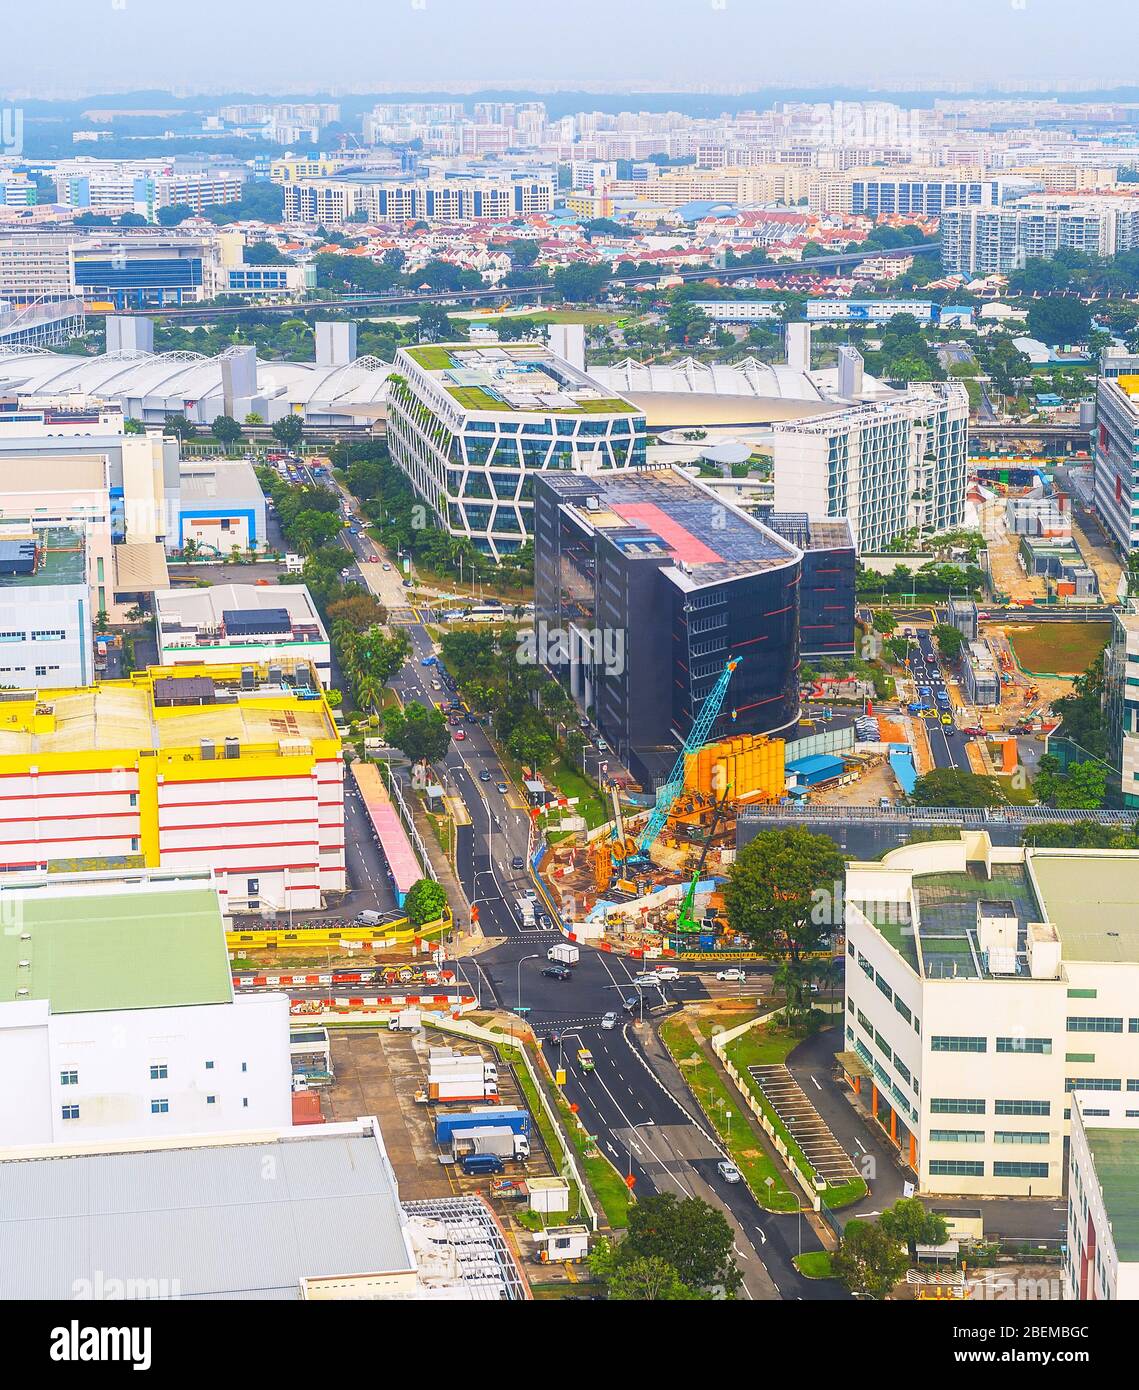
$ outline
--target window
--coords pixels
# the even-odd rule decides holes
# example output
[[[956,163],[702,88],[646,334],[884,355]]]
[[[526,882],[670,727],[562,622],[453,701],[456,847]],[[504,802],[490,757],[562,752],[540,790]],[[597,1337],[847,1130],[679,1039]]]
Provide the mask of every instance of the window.
[[[912,1022],[912,1015],[910,1010],[906,1004],[895,994],[894,1001],[894,1005],[896,1010],[905,1020],[908,1024]]]
[[[243,1108],[248,1108],[249,1101],[247,1097],[243,1097],[242,1102]]]
[[[207,1060],[205,1063],[205,1069],[210,1070],[215,1069],[215,1062],[212,1060]]]
[[[1139,1079],[1128,1079],[1126,1088],[1128,1092],[1139,1092]]]
[[[956,1052],[985,1053],[987,1049],[987,1038],[978,1036],[942,1035],[934,1035],[931,1040],[931,1050],[935,1052]]]
[[[1065,1091],[1070,1092],[1074,1090],[1105,1091],[1117,1092],[1121,1090],[1121,1081],[1117,1079],[1095,1078],[1065,1078]]]
[[[857,1012],[859,1022],[866,1032],[872,1036],[874,1031],[871,1023],[868,1017],[859,1009]]]
[[[934,1098],[930,1102],[931,1113],[939,1114],[985,1114],[985,1103],[984,1099]]]
[[[151,1100],[150,1109],[152,1114],[165,1114],[169,1112],[169,1100],[165,1098],[156,1098]]]
[[[248,1065],[246,1061],[241,1062],[241,1069],[243,1073],[248,1071]]]
[[[251,878],[247,880],[247,895],[251,897],[257,896],[259,892],[259,878]]]
[[[1130,1034],[1139,1033],[1139,1018],[1133,1018],[1128,1019],[1128,1030]]]
[[[971,1143],[980,1143],[984,1141],[985,1131],[965,1130],[951,1130],[931,1129],[930,1134],[931,1141],[940,1142]]]
[[[1065,1061],[1068,1063],[1095,1063],[1095,1053],[1065,1053]]]
[[[80,1108],[78,1104],[62,1105],[61,1114],[63,1120],[78,1120],[80,1117]]]
[[[1049,1133],[1036,1131],[998,1131],[994,1131],[994,1142],[1008,1144],[1047,1144],[1050,1139]]]
[[[886,998],[892,1001],[894,997],[892,989],[885,981],[881,975],[876,973],[875,980],[877,987]]]
[[[33,673],[37,676],[47,676],[47,665],[36,665]]]
[[[1067,1031],[1082,1033],[1123,1033],[1123,1018],[1096,1016],[1068,1016],[1067,1021]]]
[[[1067,991],[1067,998],[1097,998],[1097,990],[1086,988],[1069,988]]]
[[[216,1095],[207,1095],[206,1100],[207,1105],[214,1105],[216,1102]]]
[[[874,970],[872,964],[859,951],[858,956],[858,964],[868,978],[874,979]]]
[[[889,1060],[893,1060],[893,1053],[885,1038],[876,1029],[874,1035],[876,1045],[881,1053]]]
[[[61,641],[65,640],[66,634],[64,630],[32,630],[31,637],[33,641]]]
[[[996,1042],[996,1053],[1023,1053],[1041,1055],[1050,1055],[1052,1051],[1052,1040],[1048,1038],[1015,1037],[997,1037]]]
[[[1084,1117],[1109,1118],[1111,1114],[1110,1109],[1096,1109],[1085,1107],[1082,1112]],[[1133,1117],[1139,1112],[1127,1111],[1126,1113],[1128,1117]]]
[[[74,1085],[78,1085],[78,1074],[77,1070],[72,1069],[70,1070],[65,1070],[60,1073],[60,1086]]]
[[[1037,1100],[996,1100],[994,1108],[994,1114],[1005,1116],[1037,1116],[1046,1117],[1050,1115],[1050,1102]]]
[[[909,1069],[896,1055],[893,1059],[896,1070],[908,1084],[911,1082],[911,1074]]]
[[[1022,1178],[1048,1178],[1049,1165],[1045,1163],[1019,1162],[1002,1162],[998,1161],[993,1164],[993,1177]]]
[[[929,1169],[931,1176],[957,1176],[984,1177],[984,1162],[968,1160],[948,1160],[936,1159],[930,1161]]]
[[[164,1063],[158,1064],[151,1064],[149,1070],[151,1080],[168,1079],[168,1066]]]

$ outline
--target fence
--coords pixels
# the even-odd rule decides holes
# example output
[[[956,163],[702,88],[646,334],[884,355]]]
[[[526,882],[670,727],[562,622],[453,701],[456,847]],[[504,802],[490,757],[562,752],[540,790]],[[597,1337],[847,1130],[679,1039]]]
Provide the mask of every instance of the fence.
[[[433,880],[438,881],[438,876],[435,871],[425,845],[415,825],[413,817],[405,800],[399,783],[386,762],[380,761],[377,765],[398,809],[400,817],[416,851],[423,871]]]
[[[572,1145],[562,1127],[561,1117],[547,1095],[542,1081],[536,1070],[522,1041],[518,1040],[512,1045],[499,1034],[467,1021],[447,1018],[430,1019],[424,1018],[423,1022],[444,1031],[453,1033],[486,1043],[498,1050],[506,1047],[520,1057],[560,1147],[563,1173],[567,1171],[577,1185],[582,1209],[588,1214],[592,1230],[596,1232],[599,1225],[598,1213],[590,1199],[587,1186],[578,1167]]]

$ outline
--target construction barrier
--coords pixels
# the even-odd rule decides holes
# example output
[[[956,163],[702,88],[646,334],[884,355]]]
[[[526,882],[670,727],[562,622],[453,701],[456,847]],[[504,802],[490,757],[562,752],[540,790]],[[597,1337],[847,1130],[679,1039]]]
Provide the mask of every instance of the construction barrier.
[[[336,945],[343,943],[363,945],[366,949],[387,949],[410,944],[416,945],[447,933],[452,926],[452,914],[449,907],[440,918],[417,927],[413,926],[406,917],[373,927],[355,926],[276,928],[226,931],[226,945],[231,952],[241,949],[280,949],[283,945],[298,946]]]

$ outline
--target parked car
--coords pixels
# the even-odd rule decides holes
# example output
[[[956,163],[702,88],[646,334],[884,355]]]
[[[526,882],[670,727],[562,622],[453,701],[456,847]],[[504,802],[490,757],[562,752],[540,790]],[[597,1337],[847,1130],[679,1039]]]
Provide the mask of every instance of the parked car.
[[[464,1174],[468,1176],[499,1174],[504,1171],[504,1164],[501,1158],[492,1154],[475,1154],[466,1154],[460,1161],[460,1165]]]
[[[741,1182],[741,1175],[738,1169],[734,1164],[727,1160],[722,1160],[717,1163],[717,1172],[726,1183],[733,1184]]]
[[[715,979],[718,981],[725,982],[743,982],[747,979],[745,971],[739,968],[728,968],[717,972]]]

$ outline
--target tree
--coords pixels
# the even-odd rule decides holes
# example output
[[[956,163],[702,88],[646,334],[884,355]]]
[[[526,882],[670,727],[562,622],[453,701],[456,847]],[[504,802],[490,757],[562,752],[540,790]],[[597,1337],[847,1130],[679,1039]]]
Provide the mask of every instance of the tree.
[[[176,413],[168,418],[165,425],[165,431],[184,442],[195,437],[195,427],[183,413]]]
[[[195,211],[191,206],[183,204],[174,204],[157,210],[157,219],[160,226],[167,228],[178,226],[188,218],[195,216]]]
[[[1080,342],[1085,338],[1091,327],[1091,310],[1080,300],[1075,298],[1053,296],[1034,301],[1028,310],[1027,323],[1029,335],[1049,345],[1066,345]]]
[[[1001,805],[1004,799],[999,783],[991,776],[976,774],[957,768],[933,769],[917,779],[911,800],[915,805],[979,808]]]
[[[407,890],[403,906],[405,913],[413,925],[418,927],[441,918],[448,905],[445,891],[434,879],[424,877],[418,880]]]
[[[927,1210],[917,1197],[899,1199],[893,1206],[883,1211],[878,1223],[884,1233],[893,1240],[907,1247],[910,1263],[916,1263],[918,1244],[937,1246],[944,1244],[948,1238],[948,1229],[943,1217]]]
[[[739,853],[729,872],[724,897],[730,929],[749,937],[761,952],[789,958],[797,966],[804,956],[821,949],[835,925],[845,868],[844,858],[832,839],[798,827],[759,832]]]
[[[449,341],[455,336],[449,316],[445,308],[436,304],[428,304],[420,307],[418,311],[418,340],[423,343],[444,342]]]
[[[950,624],[939,624],[934,627],[932,634],[937,641],[941,653],[947,661],[953,663],[957,661],[964,645],[964,638],[960,630]]]
[[[682,1282],[675,1268],[665,1260],[656,1256],[639,1256],[615,1264],[607,1282],[609,1299],[613,1301],[688,1301],[696,1297],[690,1288]]]
[[[386,622],[386,609],[372,594],[361,591],[351,593],[329,604],[326,611],[330,626],[334,628],[343,621],[351,631],[362,633],[377,624]]]
[[[366,632],[358,647],[357,657],[363,669],[384,684],[400,671],[412,654],[412,645],[407,633],[401,629],[387,637],[379,627],[375,625]]]
[[[132,417],[126,417],[124,420],[124,433],[128,435],[141,435],[145,433],[145,426],[138,420]]]
[[[638,1257],[660,1259],[672,1266],[682,1283],[693,1289],[709,1291],[721,1288],[733,1294],[743,1280],[731,1256],[734,1238],[732,1229],[722,1212],[698,1198],[679,1199],[672,1193],[646,1197],[629,1208],[627,1235],[617,1254],[617,1265],[623,1265]]]
[[[300,443],[303,433],[303,422],[300,416],[289,414],[275,421],[271,427],[271,432],[275,439],[287,449],[294,449]]]
[[[109,627],[109,616],[107,610],[99,609],[95,616],[94,624],[96,632],[101,633],[105,633]]]
[[[1049,754],[1040,758],[1032,787],[1040,801],[1060,809],[1093,810],[1102,806],[1106,792],[1108,769],[1097,761],[1074,762],[1069,766],[1066,774],[1062,773],[1059,759]]]
[[[264,426],[264,419],[259,413],[254,411],[246,414],[243,422],[246,426],[253,427]]]
[[[894,632],[898,625],[898,621],[892,612],[885,610],[875,611],[873,618],[873,624],[874,630],[888,636]]]
[[[242,438],[242,427],[237,421],[228,415],[222,414],[214,418],[211,427],[211,431],[215,439],[227,449]]]
[[[852,1219],[847,1224],[838,1250],[832,1260],[832,1270],[850,1292],[875,1300],[883,1300],[904,1275],[908,1266],[907,1258],[898,1242],[884,1231],[880,1224],[871,1224]]]
[[[602,292],[610,277],[610,272],[607,265],[574,264],[557,268],[554,273],[554,288],[563,299],[573,302],[584,302],[596,299]]]
[[[413,763],[437,761],[443,757],[449,744],[450,735],[442,713],[437,708],[428,709],[418,702],[409,702],[403,709],[391,708],[385,710],[383,716],[386,741],[401,750]]]

